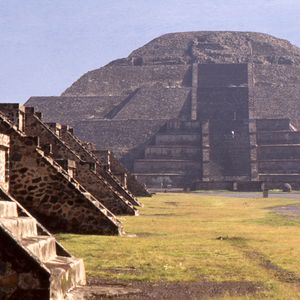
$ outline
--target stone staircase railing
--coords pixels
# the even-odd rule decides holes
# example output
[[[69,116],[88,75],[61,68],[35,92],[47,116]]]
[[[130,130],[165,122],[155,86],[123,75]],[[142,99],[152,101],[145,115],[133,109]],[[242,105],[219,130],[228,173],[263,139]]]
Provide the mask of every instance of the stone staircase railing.
[[[49,296],[48,299],[63,299],[69,291],[81,285],[85,285],[85,273],[83,261],[72,256],[56,240],[42,225],[38,223],[34,217],[9,195],[5,191],[0,188],[0,240],[6,241],[5,246],[0,248],[1,257],[8,257],[7,251],[11,251],[16,247],[11,263],[7,258],[5,263],[10,263],[13,267],[17,266],[16,270],[10,270],[10,274],[3,275],[11,278],[13,271],[15,274],[15,280],[16,284],[14,293],[25,298],[28,296],[39,298],[41,294]],[[23,265],[19,262],[23,260],[27,261],[28,265]],[[7,289],[8,297],[11,290],[11,286]],[[19,287],[23,287],[21,291],[17,291]],[[42,277],[48,277],[47,281]],[[1,287],[5,291],[5,285]],[[17,294],[22,292],[22,295]]]
[[[112,173],[108,171],[102,170],[101,164],[98,158],[85,147],[81,140],[67,130],[64,130],[62,134],[65,134],[65,138],[66,138],[72,141],[77,144],[78,150],[83,152],[86,157],[92,159],[92,161],[96,163],[96,164],[100,168],[96,168],[96,172],[98,172],[104,179],[106,183],[112,186],[125,198],[133,205],[138,206],[142,206],[141,204],[134,195],[132,195],[128,189],[123,186],[119,179],[115,177]]]
[[[53,171],[54,169],[56,174],[56,178],[58,174],[62,180],[62,182],[66,179],[65,183],[68,182],[68,188],[72,189],[77,196],[82,202],[86,202],[85,209],[90,210],[94,217],[99,216],[100,224],[106,224],[105,226],[110,229],[101,228],[101,230],[104,234],[108,234],[105,232],[116,232],[119,234],[123,234],[123,228],[119,220],[106,208],[96,199],[92,196],[88,198],[86,196],[87,191],[74,178],[70,177],[68,173],[52,158],[48,156],[39,148],[37,139],[25,135],[14,127],[9,120],[0,116],[0,120],[5,127],[7,132],[11,132],[9,134],[15,136],[16,142],[19,138],[19,143],[26,145],[26,149],[31,151],[30,146],[32,150],[32,157],[36,156],[38,158],[42,160],[45,166],[49,166]],[[19,190],[15,188],[15,185],[11,183],[11,190],[14,196],[18,195],[21,201],[21,195]],[[86,230],[90,230],[87,228],[92,228],[90,223],[86,228]],[[26,200],[26,194],[25,196],[23,192],[22,199]],[[94,227],[100,229],[100,227],[95,225]],[[16,174],[16,171],[13,172]]]
[[[115,214],[119,214],[119,212],[123,211],[122,215],[127,213],[131,215],[136,215],[137,212],[131,203],[128,201],[116,190],[100,175],[98,175],[96,171],[90,169],[89,167],[87,171],[85,165],[89,165],[90,163],[82,160],[82,159],[68,144],[63,141],[61,137],[46,124],[41,121],[39,117],[38,117],[30,111],[32,114],[27,113],[27,120],[34,120],[35,128],[39,127],[46,131],[49,142],[51,139],[55,142],[57,150],[64,152],[60,155],[65,157],[63,158],[73,159],[76,163],[78,173],[75,177],[78,182],[82,187],[85,186],[85,190],[88,191],[90,187],[89,182],[85,180],[86,176],[98,177],[93,179],[99,182],[99,183],[103,183],[105,190],[109,191],[115,200],[124,209],[122,210],[121,208],[115,211],[114,210],[115,205],[110,207],[110,200],[109,204],[103,197],[98,197],[98,200],[105,206]],[[51,159],[51,157],[57,156],[60,153],[56,153],[50,154],[50,153],[46,156]],[[94,194],[94,198],[97,198],[96,194],[91,190],[90,193]],[[83,176],[79,176],[82,172],[87,173]],[[100,185],[96,190],[101,189]],[[30,107],[25,110],[29,111]],[[29,127],[28,133],[30,133],[30,129]],[[67,174],[66,170],[62,169],[66,172]],[[35,134],[39,134],[38,132]]]

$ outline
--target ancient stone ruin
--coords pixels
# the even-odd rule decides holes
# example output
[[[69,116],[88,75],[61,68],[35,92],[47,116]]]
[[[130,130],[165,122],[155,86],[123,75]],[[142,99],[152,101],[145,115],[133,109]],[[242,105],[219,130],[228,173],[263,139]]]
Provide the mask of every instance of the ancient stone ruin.
[[[68,292],[78,286],[85,284],[85,273],[83,261],[74,257],[56,241],[54,237],[21,205],[9,194],[10,186],[10,160],[9,160],[11,152],[10,136],[12,136],[8,129],[7,134],[0,133],[0,167],[1,171],[0,194],[0,299],[63,299]],[[25,139],[23,143],[28,143],[28,149],[31,149],[32,139]]]
[[[122,224],[115,215],[138,215],[136,207],[142,205],[129,189],[128,184],[141,194],[147,195],[147,191],[114,157],[110,151],[99,151],[92,144],[81,142],[74,134],[71,127],[54,123],[44,124],[41,113],[35,112],[33,108],[17,104],[0,104],[0,246],[0,299],[72,299],[71,291],[77,287],[85,284],[85,274],[83,261],[74,257],[58,243],[48,230],[59,232],[66,232],[90,234],[117,235],[124,233]]]
[[[18,122],[20,127],[15,126],[6,116],[0,114],[0,131],[10,137],[10,154],[9,159],[10,167],[9,178],[10,190],[11,195],[17,199],[27,210],[43,224],[47,224],[47,228],[56,231],[86,233],[111,234],[118,234],[122,232],[122,226],[114,214],[107,209],[102,203],[103,200],[95,197],[85,189],[83,185],[77,181],[69,171],[64,169],[49,155],[43,151],[39,143],[39,137],[27,136],[24,132],[26,126],[21,130],[26,122]],[[24,118],[18,118],[18,120],[25,120],[26,114]],[[116,198],[111,198],[112,203]]]
[[[110,151],[99,151],[90,143],[84,143],[77,138],[70,127],[56,123],[44,123],[41,114],[32,108],[17,104],[0,104],[0,251],[0,299],[67,299],[73,299],[70,293],[74,288],[85,284],[85,272],[82,260],[75,258],[56,241],[49,231],[91,234],[116,235],[124,233],[122,224],[115,215],[138,215],[137,206],[142,206],[135,195],[129,190],[129,186],[139,193],[147,196],[147,191],[119,162]]]
[[[59,97],[31,97],[26,105],[33,106],[44,114],[45,120],[71,124],[80,138],[96,143],[98,149],[110,149],[136,177],[149,187],[212,188],[259,189],[263,181],[269,187],[281,187],[287,183],[293,188],[300,188],[300,171],[298,163],[300,159],[299,131],[300,121],[300,49],[285,41],[266,34],[243,32],[188,32],[163,35],[134,51],[126,58],[116,60],[101,68],[86,73]]]

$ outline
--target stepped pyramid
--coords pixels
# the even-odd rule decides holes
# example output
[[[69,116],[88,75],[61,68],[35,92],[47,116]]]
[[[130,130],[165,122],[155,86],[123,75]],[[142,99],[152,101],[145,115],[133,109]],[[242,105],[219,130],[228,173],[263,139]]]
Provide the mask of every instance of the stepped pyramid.
[[[83,261],[74,257],[58,243],[52,235],[26,210],[7,192],[10,188],[9,183],[9,176],[10,166],[9,162],[10,142],[9,136],[1,133],[0,138],[1,149],[0,150],[0,166],[1,170],[0,179],[0,281],[0,299],[50,299],[57,300],[64,299],[71,290],[81,285],[85,285],[85,274]]]
[[[166,186],[180,188],[231,188],[237,184],[240,189],[259,189],[263,181],[267,180],[270,187],[282,185],[287,182],[297,189],[299,182],[299,173],[288,160],[300,160],[296,145],[274,138],[272,142],[274,151],[284,151],[281,162],[274,162],[275,154],[272,155],[264,141],[259,145],[260,134],[256,129],[256,122],[285,122],[288,118],[295,129],[300,128],[300,49],[287,41],[263,33],[216,31],[170,33],[157,38],[131,53],[127,58],[118,59],[101,68],[87,72],[57,97],[31,97],[25,105],[33,106],[44,114],[45,119],[72,124],[80,139],[92,141],[98,148],[111,149],[115,154],[135,176],[150,187],[159,188]],[[281,177],[273,174],[280,174],[279,164],[284,164],[286,169]]]
[[[134,171],[139,180],[146,183],[146,185],[164,188],[179,186],[184,182],[188,182],[192,178],[198,178],[202,173],[202,157],[201,136],[199,132],[201,129],[201,124],[197,121],[190,121],[190,122],[174,120],[170,120],[157,133],[153,142],[145,147],[144,158],[135,160],[134,165]]]

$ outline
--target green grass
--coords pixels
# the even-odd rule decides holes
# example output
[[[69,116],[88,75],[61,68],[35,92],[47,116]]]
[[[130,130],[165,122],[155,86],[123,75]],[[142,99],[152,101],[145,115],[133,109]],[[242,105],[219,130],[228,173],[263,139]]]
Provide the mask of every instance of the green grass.
[[[276,206],[300,203],[300,200],[273,198],[255,198],[251,199],[230,198],[219,196],[208,196],[202,193],[196,194],[178,194],[158,194],[150,198],[140,198],[145,207],[140,209],[140,217],[120,217],[129,236],[119,237],[95,236],[62,234],[57,236],[61,243],[76,256],[84,258],[86,269],[88,276],[93,276],[126,280],[163,281],[244,281],[263,282],[266,289],[258,295],[246,297],[237,299],[300,299],[300,293],[299,284],[288,282],[283,278],[279,278],[277,273],[262,265],[260,258],[253,257],[246,253],[258,253],[272,264],[292,273],[293,278],[300,278],[300,221],[296,219],[289,219],[271,212],[270,208]],[[233,299],[233,297],[224,297],[224,299]]]

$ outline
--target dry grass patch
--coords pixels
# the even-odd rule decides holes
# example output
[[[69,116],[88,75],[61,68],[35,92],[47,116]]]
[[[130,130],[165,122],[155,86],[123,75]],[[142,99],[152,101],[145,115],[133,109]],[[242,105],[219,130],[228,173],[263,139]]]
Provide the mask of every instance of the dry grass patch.
[[[62,234],[58,236],[63,245],[75,255],[84,258],[87,272],[90,277],[101,277],[114,279],[153,282],[163,281],[168,282],[247,282],[260,283],[264,284],[264,290],[255,295],[241,296],[237,299],[300,299],[300,293],[298,279],[300,275],[300,220],[290,220],[273,212],[270,207],[300,203],[300,200],[273,198],[230,198],[219,196],[208,196],[204,194],[158,194],[150,198],[143,198],[139,200],[144,203],[144,208],[140,208],[140,217],[125,217],[121,218],[128,236],[120,237],[94,236]],[[252,252],[257,253],[283,274],[293,274],[293,281],[284,280],[263,264],[255,255],[251,256]],[[224,298],[233,300],[236,296],[229,295]]]

